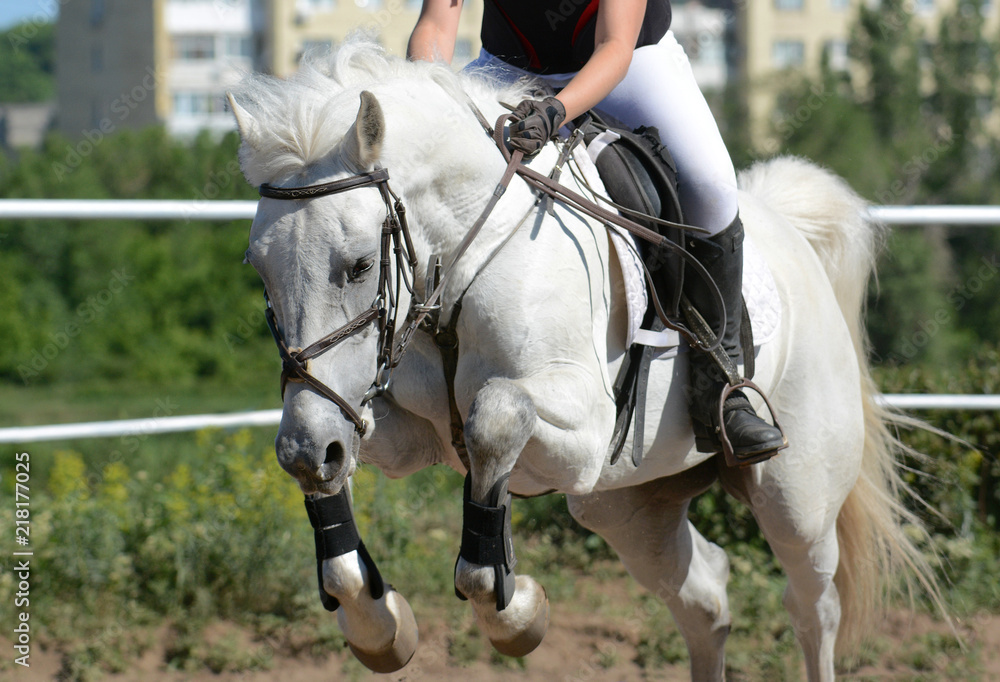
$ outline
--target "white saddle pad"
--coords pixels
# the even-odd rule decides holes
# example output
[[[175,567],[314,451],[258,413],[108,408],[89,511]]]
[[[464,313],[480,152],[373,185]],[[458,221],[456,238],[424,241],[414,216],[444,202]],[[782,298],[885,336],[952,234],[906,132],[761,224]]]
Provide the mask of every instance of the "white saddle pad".
[[[623,273],[629,320],[626,341],[626,348],[635,342],[661,349],[660,357],[668,357],[676,353],[682,341],[678,333],[672,330],[652,331],[640,327],[647,308],[647,292],[643,269],[634,237],[622,228],[612,225],[610,235]],[[744,242],[744,269],[742,289],[753,331],[755,347],[761,347],[776,336],[781,320],[781,307],[774,278],[762,255],[748,234]],[[594,188],[603,188],[597,170],[588,154],[578,153],[574,156],[587,182]],[[589,150],[595,156],[599,149],[595,148],[596,139]]]

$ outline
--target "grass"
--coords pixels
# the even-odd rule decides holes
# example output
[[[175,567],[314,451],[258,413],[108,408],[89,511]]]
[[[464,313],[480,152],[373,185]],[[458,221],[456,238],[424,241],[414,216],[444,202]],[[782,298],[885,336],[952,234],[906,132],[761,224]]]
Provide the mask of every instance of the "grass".
[[[241,384],[222,383],[218,381],[188,382],[169,387],[129,382],[113,382],[64,383],[49,385],[0,383],[0,425],[17,426],[150,417],[166,413],[172,415],[240,411],[281,407],[276,370],[273,376],[249,378]]]

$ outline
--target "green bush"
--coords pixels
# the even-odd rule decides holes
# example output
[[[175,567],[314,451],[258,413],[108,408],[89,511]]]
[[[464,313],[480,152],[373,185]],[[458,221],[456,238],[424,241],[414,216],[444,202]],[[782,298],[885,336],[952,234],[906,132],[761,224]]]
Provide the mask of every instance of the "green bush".
[[[277,465],[273,452],[251,449],[248,431],[229,436],[206,432],[199,437],[200,458],[194,464],[180,463],[164,479],[153,479],[147,472],[121,461],[108,462],[99,472],[89,472],[79,452],[58,451],[46,489],[33,491],[32,543],[37,569],[33,574],[33,594],[39,594],[38,619],[57,637],[79,635],[79,618],[70,622],[51,616],[70,606],[102,628],[110,622],[130,621],[135,613],[204,618],[212,617],[237,618],[250,614],[291,615],[302,592],[315,588],[311,538],[297,487]]]
[[[0,332],[7,341],[0,350],[0,378],[18,386],[135,380],[180,386],[215,378],[244,385],[272,371],[274,354],[263,317],[262,286],[254,270],[242,264],[249,221],[222,223],[180,219],[167,221],[15,220],[0,224]],[[159,127],[136,132],[126,130],[102,139],[82,160],[70,141],[53,134],[39,152],[24,151],[15,160],[0,158],[0,198],[175,199],[188,200],[192,208],[214,199],[255,199],[255,191],[244,182],[236,160],[238,140],[234,133],[217,140],[205,134],[188,143],[171,139]]]

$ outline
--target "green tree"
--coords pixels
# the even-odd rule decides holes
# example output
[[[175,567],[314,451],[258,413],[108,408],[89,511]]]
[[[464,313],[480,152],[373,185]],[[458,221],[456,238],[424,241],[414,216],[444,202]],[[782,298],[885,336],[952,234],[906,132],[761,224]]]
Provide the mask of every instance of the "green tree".
[[[95,382],[123,377],[180,386],[205,378],[247,381],[265,374],[273,381],[274,351],[263,320],[260,282],[253,270],[241,264],[246,245],[246,222],[224,224],[191,220],[141,221],[6,221],[0,227],[0,332],[6,342],[0,352],[0,375],[13,383]],[[20,152],[16,163],[0,158],[0,198],[166,198],[190,200],[192,207],[209,199],[251,199],[255,193],[242,179],[236,159],[238,140],[234,133],[220,141],[206,134],[186,143],[171,139],[162,128],[119,132],[84,148],[56,135],[49,136],[41,150]]]
[[[850,51],[852,58],[862,66],[864,82],[856,86],[856,100],[864,106],[880,140],[901,157],[912,148],[923,144],[924,130],[921,119],[920,66],[921,33],[915,25],[910,9],[913,5],[905,0],[885,0],[876,6],[860,5],[857,24],[852,32]]]
[[[922,193],[930,202],[971,203],[988,202],[997,183],[997,165],[996,148],[984,127],[984,116],[994,109],[997,99],[997,81],[1000,76],[997,41],[986,36],[981,0],[960,0],[954,11],[942,19],[936,43],[930,49],[934,89],[927,101],[927,125],[937,131],[937,138],[948,143],[941,146],[939,158],[929,165],[922,183]]]
[[[879,204],[933,204],[990,203],[1000,192],[999,146],[984,127],[981,114],[991,110],[997,98],[997,42],[985,35],[979,0],[962,0],[952,13],[942,17],[937,42],[932,44],[917,27],[904,0],[885,0],[878,8],[861,5],[850,48],[855,77],[823,68],[819,78],[803,78],[789,86],[778,99],[775,130],[784,151],[813,158],[845,177],[860,193]],[[880,267],[881,297],[872,289],[868,322],[877,357],[897,363],[955,363],[980,341],[997,341],[1000,316],[988,291],[1000,279],[995,264],[1000,238],[995,232],[931,226],[895,229]]]
[[[0,35],[0,102],[34,102],[50,100],[54,95],[54,24],[29,22],[14,27]]]

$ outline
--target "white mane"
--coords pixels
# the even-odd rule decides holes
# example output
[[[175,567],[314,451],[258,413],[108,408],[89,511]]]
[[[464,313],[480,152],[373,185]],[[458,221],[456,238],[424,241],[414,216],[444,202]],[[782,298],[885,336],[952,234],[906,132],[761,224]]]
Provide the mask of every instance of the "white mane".
[[[398,82],[398,91],[406,92],[422,80],[438,87],[420,89],[420,107],[432,114],[430,97],[447,95],[455,102],[461,102],[468,96],[481,107],[495,107],[497,101],[520,101],[529,88],[526,83],[504,86],[480,76],[454,72],[444,63],[414,62],[390,55],[378,44],[363,36],[356,36],[336,50],[307,55],[298,71],[285,79],[263,74],[252,74],[231,91],[232,98],[253,118],[251,135],[244,131],[244,142],[240,151],[241,167],[248,181],[255,185],[302,173],[308,167],[330,156],[342,139],[357,113],[358,93],[362,90]]]

